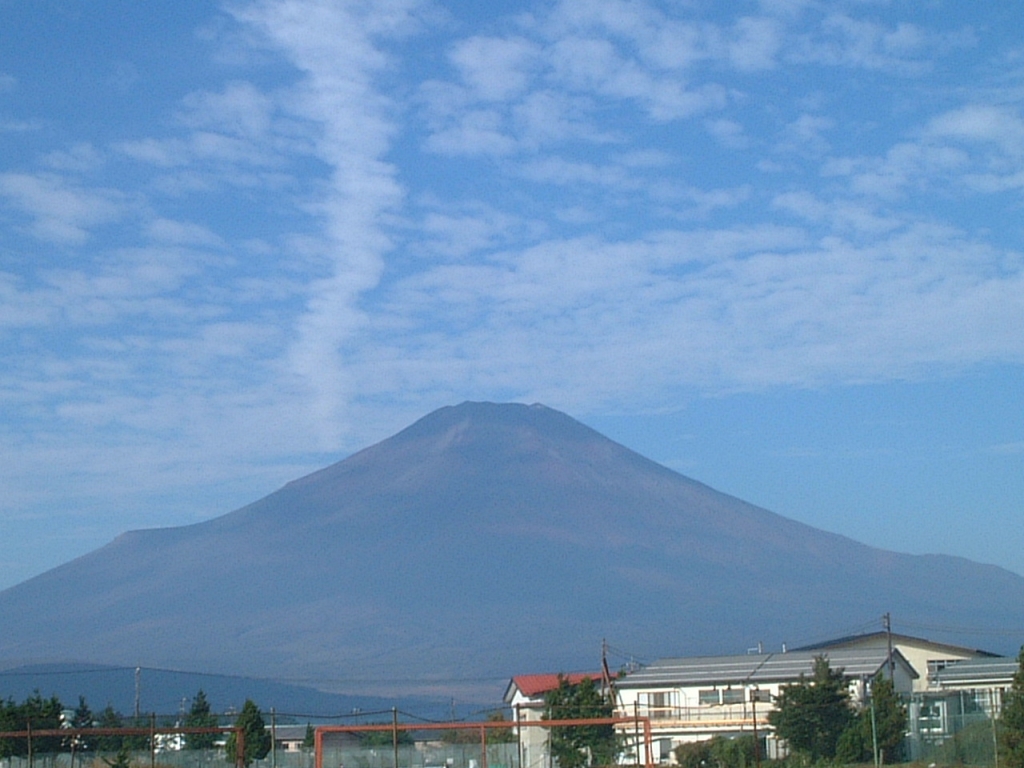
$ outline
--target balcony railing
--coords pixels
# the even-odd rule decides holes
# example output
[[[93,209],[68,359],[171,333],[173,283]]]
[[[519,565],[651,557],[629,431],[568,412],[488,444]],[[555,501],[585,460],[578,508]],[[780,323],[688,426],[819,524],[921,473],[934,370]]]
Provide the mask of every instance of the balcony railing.
[[[733,705],[653,706],[642,705],[634,708],[621,708],[615,712],[619,716],[628,717],[637,716],[650,718],[652,727],[656,729],[668,727],[684,728],[689,727],[713,727],[754,728],[754,712],[749,704]],[[767,714],[773,708],[768,703],[762,707],[756,707],[757,727],[767,726]]]

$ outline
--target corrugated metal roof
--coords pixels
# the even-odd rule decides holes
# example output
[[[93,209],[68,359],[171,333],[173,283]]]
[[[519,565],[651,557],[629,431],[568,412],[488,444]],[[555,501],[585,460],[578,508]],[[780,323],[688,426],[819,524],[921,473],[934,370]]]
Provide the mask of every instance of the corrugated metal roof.
[[[898,633],[892,633],[891,638],[894,644],[902,644],[946,650],[963,655],[971,655],[991,657],[998,657],[999,655],[988,651],[940,642]],[[873,632],[846,636],[792,649],[796,651],[817,650],[818,651],[845,646],[853,646],[866,641],[888,639],[888,634],[884,631]]]
[[[944,668],[935,673],[934,679],[939,685],[960,684],[972,682],[995,682],[1011,680],[1018,669],[1018,659],[1009,657],[998,658],[979,658],[964,660],[947,664]]]
[[[644,668],[628,674],[617,682],[619,688],[671,686],[689,686],[705,684],[741,684],[798,681],[802,675],[810,678],[813,674],[814,660],[822,652],[794,651],[785,653],[739,655],[735,656],[674,658],[660,660]],[[843,669],[845,675],[855,678],[873,676],[885,667],[888,655],[885,649],[837,649],[825,655],[833,669]],[[910,667],[900,656],[898,661],[912,674]]]

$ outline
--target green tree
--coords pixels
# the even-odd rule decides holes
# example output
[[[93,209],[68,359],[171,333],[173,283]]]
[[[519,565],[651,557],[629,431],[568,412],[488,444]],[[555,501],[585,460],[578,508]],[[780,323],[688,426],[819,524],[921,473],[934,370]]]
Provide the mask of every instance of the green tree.
[[[185,719],[184,726],[190,728],[212,728],[218,726],[218,719],[212,712],[204,691],[200,689],[194,697],[188,714]],[[217,733],[202,733],[196,734],[190,733],[185,735],[185,748],[195,750],[213,748],[217,737]]]
[[[94,716],[86,701],[85,697],[80,695],[78,705],[75,710],[71,722],[72,728],[82,730],[94,727]],[[94,740],[84,735],[75,738],[75,750],[79,752],[87,752],[92,751],[95,746]]]
[[[755,764],[755,740],[752,735],[746,734],[732,738],[717,735],[706,741],[684,743],[677,746],[674,751],[676,762],[683,768],[747,768]]]
[[[115,729],[124,727],[123,718],[109,703],[99,714],[97,720],[97,727],[104,729]],[[107,753],[117,752],[123,746],[123,737],[116,735],[103,735],[95,738],[95,747],[97,751]]]
[[[255,760],[263,759],[269,753],[271,746],[271,736],[267,731],[260,710],[253,701],[247,699],[235,723],[236,727],[241,729],[244,736],[244,748],[242,757],[244,765],[248,766]],[[226,747],[228,760],[235,763],[238,759],[237,734],[233,732],[228,736]]]
[[[847,682],[842,670],[831,670],[826,656],[815,657],[813,678],[809,681],[802,676],[799,682],[782,687],[776,702],[776,709],[769,713],[768,721],[774,727],[779,738],[785,740],[791,750],[802,754],[814,761],[834,758],[841,735],[856,717],[850,705]]]
[[[10,732],[20,730],[16,722],[17,706],[10,697],[6,700],[0,700],[0,731]],[[9,757],[15,754],[15,744],[13,739],[0,739],[0,759]]]
[[[302,744],[303,749],[315,749],[315,733],[314,729],[310,723],[307,723],[307,726]]]
[[[489,728],[487,732],[487,739],[489,743],[512,743],[516,741],[516,737],[514,732],[510,726],[509,728]],[[496,710],[488,713],[486,719],[490,722],[497,723],[507,721],[504,714],[501,710]]]
[[[614,726],[610,724],[558,726],[550,730],[549,741],[551,755],[556,759],[560,768],[581,768],[586,765],[613,765],[620,750],[619,741]],[[590,719],[611,717],[613,713],[613,704],[603,693],[593,679],[587,678],[576,684],[571,684],[564,676],[559,676],[559,686],[545,694],[543,720]]]
[[[24,731],[29,730],[56,729],[60,727],[62,706],[59,700],[54,696],[49,699],[43,699],[37,690],[21,704],[17,704],[10,698],[4,702],[0,700],[0,731]],[[25,756],[28,752],[28,739],[0,739],[0,758],[14,756]],[[63,749],[62,739],[58,737],[33,738],[33,751],[43,753],[56,753]]]
[[[131,763],[129,747],[123,743],[117,751],[113,760],[106,758],[102,758],[103,762],[110,768],[131,768]]]
[[[709,739],[704,741],[688,742],[680,743],[673,751],[677,764],[682,768],[711,768],[711,743]]]
[[[361,736],[361,742],[364,746],[375,747],[392,746],[397,738],[398,745],[410,745],[414,744],[414,739],[412,733],[407,730],[401,730],[397,731],[397,735],[391,728],[392,723],[375,723],[375,725],[389,725],[389,730],[366,731]]]
[[[718,768],[745,768],[755,765],[755,740],[753,735],[740,735],[732,738],[721,736],[714,736],[710,742],[710,754],[712,765]]]
[[[148,751],[150,748],[150,737],[145,731],[149,730],[155,721],[155,715],[148,716],[140,714],[140,717],[133,717],[126,727],[144,731],[141,733],[136,733],[127,735],[123,737],[123,745],[130,751]]]
[[[37,690],[14,710],[15,730],[28,730],[59,729],[61,725],[61,714],[64,707],[55,695],[45,700]],[[32,744],[34,753],[57,753],[63,750],[64,745],[61,737],[33,737]],[[28,750],[27,739],[15,740],[15,755],[26,755]]]
[[[479,744],[481,740],[480,728],[442,730],[441,741],[445,743],[456,744]],[[511,743],[516,741],[515,735],[511,727],[507,728],[487,728],[485,737],[488,743]],[[493,723],[502,723],[506,722],[503,711],[498,710],[487,713],[486,720]]]
[[[1024,768],[1024,646],[1021,646],[1018,658],[1018,667],[1009,690],[1005,693],[1000,718],[999,741],[999,762],[1009,768]]]
[[[874,742],[876,737],[882,763],[891,764],[901,761],[903,742],[907,730],[908,718],[906,707],[894,689],[893,682],[880,673],[871,683],[871,700],[842,735],[837,747],[836,757],[842,763],[873,762]],[[874,710],[874,733],[872,722],[872,705]]]

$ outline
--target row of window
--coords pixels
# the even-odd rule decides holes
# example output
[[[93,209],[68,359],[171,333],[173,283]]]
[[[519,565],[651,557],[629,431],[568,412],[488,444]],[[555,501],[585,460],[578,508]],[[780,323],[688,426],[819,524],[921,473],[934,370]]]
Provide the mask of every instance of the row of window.
[[[747,700],[746,689],[740,688],[730,688],[726,689],[712,689],[700,690],[698,696],[700,705],[731,704],[740,704]]]
[[[698,691],[698,701],[700,705],[722,705],[741,704],[749,700],[748,690],[744,688],[728,688],[724,689],[704,689]],[[653,710],[669,710],[673,705],[672,691],[665,692],[652,692],[648,694],[648,706]],[[751,691],[758,695],[758,701],[769,701],[768,691]]]

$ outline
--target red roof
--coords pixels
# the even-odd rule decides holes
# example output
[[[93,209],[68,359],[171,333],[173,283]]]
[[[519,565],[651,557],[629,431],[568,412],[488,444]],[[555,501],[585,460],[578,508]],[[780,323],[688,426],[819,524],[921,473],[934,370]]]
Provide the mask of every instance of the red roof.
[[[587,673],[570,673],[558,675],[554,673],[522,675],[512,677],[512,681],[524,696],[533,697],[545,693],[558,687],[560,677],[566,679],[570,685],[575,685],[588,678],[599,682],[602,678],[602,674],[598,672],[591,672]]]

